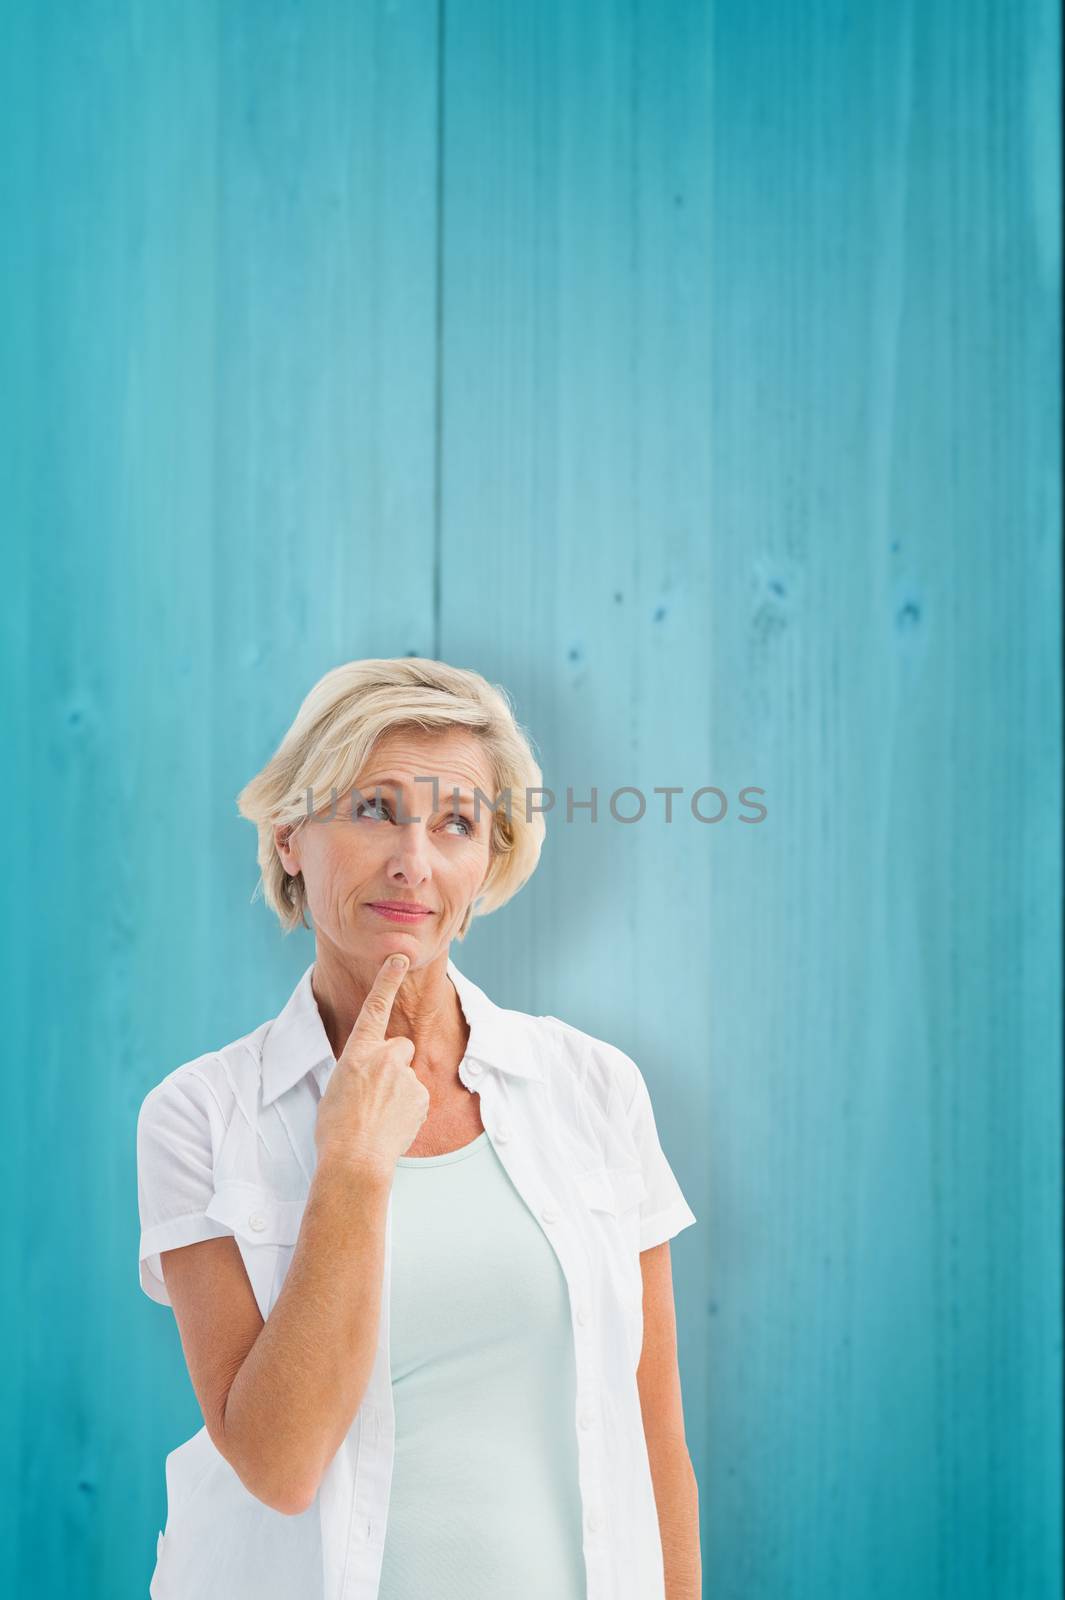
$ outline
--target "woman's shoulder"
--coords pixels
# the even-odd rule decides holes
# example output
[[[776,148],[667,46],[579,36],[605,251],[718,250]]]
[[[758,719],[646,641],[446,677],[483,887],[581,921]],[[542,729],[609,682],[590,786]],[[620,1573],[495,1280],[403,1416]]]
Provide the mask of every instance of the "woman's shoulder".
[[[631,1169],[641,1163],[631,1118],[634,1107],[641,1107],[642,1074],[634,1059],[617,1045],[551,1014],[535,1018],[545,1056],[550,1057],[555,1108],[563,1125],[590,1139],[589,1150],[595,1150],[598,1162],[610,1168]]]
[[[144,1094],[139,1113],[139,1123],[166,1121],[206,1120],[212,1123],[228,1124],[237,1108],[254,1103],[261,1074],[261,1054],[259,1043],[270,1023],[265,1024],[217,1049],[204,1052],[173,1067]]]
[[[631,1103],[640,1074],[636,1061],[618,1046],[548,1013],[533,1019],[538,1025],[554,1059],[564,1070],[573,1075],[584,1090],[605,1106],[618,1101],[624,1105]]]

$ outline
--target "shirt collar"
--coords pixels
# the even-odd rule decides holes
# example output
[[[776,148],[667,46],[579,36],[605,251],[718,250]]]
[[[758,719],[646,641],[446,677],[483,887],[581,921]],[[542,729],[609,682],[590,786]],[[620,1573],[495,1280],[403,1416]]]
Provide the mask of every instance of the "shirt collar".
[[[313,961],[303,974],[282,1011],[270,1025],[262,1044],[262,1104],[268,1105],[312,1070],[322,1090],[336,1062],[312,990]],[[482,1066],[518,1077],[541,1080],[544,1075],[523,1013],[499,1007],[470,979],[460,972],[449,957],[446,971],[456,990],[470,1033],[465,1059],[476,1059]]]

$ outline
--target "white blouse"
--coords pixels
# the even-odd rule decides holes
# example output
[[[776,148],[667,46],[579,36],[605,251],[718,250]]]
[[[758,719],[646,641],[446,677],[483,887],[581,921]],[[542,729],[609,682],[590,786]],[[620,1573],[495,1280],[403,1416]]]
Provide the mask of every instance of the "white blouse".
[[[645,1080],[635,1062],[619,1049],[557,1019],[498,1007],[449,960],[446,966],[471,1032],[458,1077],[469,1092],[480,1094],[484,1130],[516,1190],[555,1251],[567,1285],[576,1372],[575,1434],[588,1600],[664,1600],[662,1551],[636,1380],[643,1331],[640,1253],[696,1222],[661,1147]],[[228,1045],[178,1066],[145,1096],[137,1128],[141,1286],[152,1299],[168,1305],[160,1252],[212,1237],[234,1235],[264,1320],[277,1300],[295,1245],[317,1155],[314,1134],[317,1106],[336,1063],[311,988],[312,962],[278,1016]],[[151,1600],[292,1600],[378,1600],[395,1446],[389,1327],[393,1201],[389,1195],[377,1356],[359,1409],[309,1508],[294,1517],[276,1511],[250,1494],[203,1428],[166,1457],[167,1516],[150,1590]]]

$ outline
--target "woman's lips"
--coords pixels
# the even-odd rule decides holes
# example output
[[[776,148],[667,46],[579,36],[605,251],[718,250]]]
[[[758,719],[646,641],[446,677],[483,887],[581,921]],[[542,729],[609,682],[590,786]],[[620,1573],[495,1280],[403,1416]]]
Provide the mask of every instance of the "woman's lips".
[[[389,920],[402,923],[417,923],[432,915],[431,911],[404,910],[397,907],[379,904],[370,903],[370,909]]]

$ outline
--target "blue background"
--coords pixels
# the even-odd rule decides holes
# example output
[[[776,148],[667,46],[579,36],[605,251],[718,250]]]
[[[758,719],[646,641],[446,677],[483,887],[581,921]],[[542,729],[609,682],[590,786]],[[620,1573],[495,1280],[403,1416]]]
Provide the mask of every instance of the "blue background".
[[[165,1509],[163,1457],[200,1424],[173,1319],[138,1290],[134,1126],[144,1092],[175,1066],[273,1016],[314,952],[309,933],[285,939],[253,892],[255,837],[233,803],[323,670],[357,656],[419,653],[473,667],[510,689],[558,794],[600,792],[599,821],[553,813],[540,871],[510,907],[476,927],[452,955],[498,1002],[562,1016],[630,1051],[647,1075],[663,1143],[699,1222],[673,1243],[688,1438],[700,1484],[705,1592],[716,1600],[1031,1600],[1060,1593],[1062,1344],[1059,16],[1048,0],[696,3],[685,0],[392,0],[23,3],[4,5],[0,105],[5,663],[14,825],[5,854],[5,1098],[0,1592],[39,1600],[144,1596]],[[721,824],[697,823],[685,799],[708,783],[730,796]],[[605,803],[621,784],[643,789],[649,812],[626,827]],[[766,823],[739,824],[742,786],[765,789]],[[685,789],[669,826],[655,785]]]

